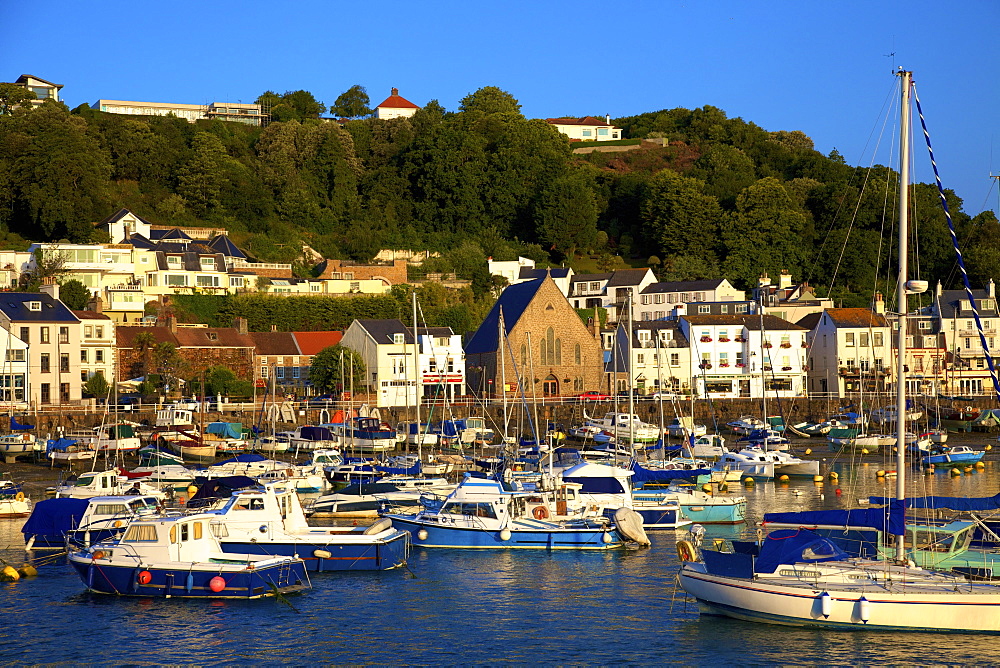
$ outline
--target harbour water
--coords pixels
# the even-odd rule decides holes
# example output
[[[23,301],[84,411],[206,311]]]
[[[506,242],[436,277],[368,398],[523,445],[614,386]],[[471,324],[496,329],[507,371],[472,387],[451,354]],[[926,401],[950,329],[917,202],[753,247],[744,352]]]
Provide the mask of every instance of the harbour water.
[[[674,541],[686,531],[653,533],[651,549],[594,553],[482,552],[456,550],[413,550],[407,568],[383,573],[314,573],[312,591],[282,600],[231,601],[159,600],[90,594],[63,559],[41,567],[38,578],[0,585],[4,624],[0,628],[0,664],[296,664],[436,664],[753,664],[1000,663],[1000,646],[985,636],[824,631],[754,624],[721,618],[702,618],[675,588],[678,565]],[[798,481],[729,491],[748,496],[748,515],[756,522],[763,512],[851,506],[870,494],[892,494],[893,479],[878,480],[874,472],[889,465],[874,461],[868,463],[832,462],[841,475],[838,485]],[[952,477],[945,472],[910,476],[913,493],[980,496],[997,494],[1000,464],[990,460],[984,472]],[[0,521],[0,558],[16,566],[25,560],[19,519]],[[739,528],[711,527],[708,536],[734,536]]]

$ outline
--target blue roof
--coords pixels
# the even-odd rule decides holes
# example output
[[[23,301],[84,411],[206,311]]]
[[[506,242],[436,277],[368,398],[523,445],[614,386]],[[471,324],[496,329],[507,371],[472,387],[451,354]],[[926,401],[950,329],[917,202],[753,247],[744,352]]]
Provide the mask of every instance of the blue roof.
[[[500,297],[466,346],[465,350],[466,354],[474,354],[498,351],[498,332],[500,313],[502,309],[504,320],[505,334],[509,334],[543,283],[544,279],[536,279],[507,287],[501,294]]]
[[[17,322],[79,322],[78,318],[61,301],[53,299],[50,295],[43,293],[29,293],[7,292],[0,294],[0,311],[12,321]],[[40,302],[41,310],[30,310],[28,306],[29,302]]]
[[[228,257],[241,258],[245,260],[246,256],[226,235],[217,235],[206,245],[211,249]]]

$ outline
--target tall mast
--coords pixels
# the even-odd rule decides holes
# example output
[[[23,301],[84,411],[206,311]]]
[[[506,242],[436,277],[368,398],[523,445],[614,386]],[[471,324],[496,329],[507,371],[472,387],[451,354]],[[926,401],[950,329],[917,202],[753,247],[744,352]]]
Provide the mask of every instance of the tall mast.
[[[636,455],[635,448],[635,419],[634,392],[633,385],[634,381],[633,372],[634,367],[633,360],[632,340],[633,332],[632,319],[631,314],[632,310],[631,301],[631,289],[626,302],[627,314],[627,329],[628,343],[627,347],[628,355],[627,366],[628,380],[627,387],[629,395],[629,443],[632,457],[634,460]]]
[[[503,447],[506,447],[508,435],[509,420],[505,376],[505,361],[506,347],[505,326],[502,305],[499,308],[498,331],[498,343],[497,352],[499,356],[501,375],[500,390],[502,394],[503,418]]]
[[[420,413],[421,395],[422,384],[421,383],[421,374],[419,366],[419,347],[417,329],[417,297],[415,289],[412,294],[413,349],[414,359],[415,389],[415,406],[417,447],[418,461],[422,461],[422,445],[423,435],[421,431]]]
[[[898,266],[897,289],[897,308],[898,306],[896,413],[897,424],[896,453],[897,480],[896,485],[896,499],[902,501],[905,497],[905,463],[904,459],[906,423],[906,368],[905,364],[907,324],[908,226],[908,205],[910,117],[911,72],[902,70],[896,74],[901,77],[900,122],[899,206]],[[906,557],[904,536],[897,536],[896,549],[896,559],[903,562]]]

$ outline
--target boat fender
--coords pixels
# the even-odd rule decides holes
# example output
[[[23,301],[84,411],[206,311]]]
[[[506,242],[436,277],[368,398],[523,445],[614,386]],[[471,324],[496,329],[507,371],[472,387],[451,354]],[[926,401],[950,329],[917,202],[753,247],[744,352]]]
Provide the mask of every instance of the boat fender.
[[[19,502],[20,502],[24,501],[25,497],[25,496],[23,492],[18,492],[15,496],[15,500]]]
[[[695,561],[694,545],[689,541],[685,540],[681,540],[676,542],[676,547],[678,558],[683,562]]]
[[[549,513],[547,508],[543,506],[536,506],[532,511],[533,517],[537,520],[544,520],[549,517]]]
[[[221,592],[226,587],[226,583],[225,579],[220,576],[214,576],[209,582],[209,588],[212,592],[217,593]]]
[[[512,535],[511,531],[505,528],[501,530],[499,536],[502,541],[507,541],[511,539]]]
[[[417,533],[417,538],[420,540],[426,540],[428,536],[428,533],[426,529],[421,528]]]
[[[832,611],[832,598],[828,592],[824,592],[819,595],[821,613],[824,618],[828,618]]]
[[[37,569],[30,564],[25,563],[20,566],[17,570],[18,574],[22,577],[33,577],[38,575]]]
[[[602,542],[605,544],[610,544],[613,540],[612,536],[606,530],[602,535]]]
[[[98,550],[93,552],[91,556],[93,560],[97,560],[105,558],[105,554],[102,550]]]
[[[190,572],[187,574],[185,586],[187,592],[189,593],[193,590],[194,582],[193,573]]]
[[[328,559],[332,557],[332,553],[327,550],[318,549],[313,551],[313,556],[320,559]]]
[[[858,601],[858,618],[866,625],[870,618],[870,603],[866,597],[862,596]]]
[[[138,584],[142,585],[146,585],[150,583],[152,578],[151,574],[148,570],[144,570],[139,572],[137,576],[137,580]]]

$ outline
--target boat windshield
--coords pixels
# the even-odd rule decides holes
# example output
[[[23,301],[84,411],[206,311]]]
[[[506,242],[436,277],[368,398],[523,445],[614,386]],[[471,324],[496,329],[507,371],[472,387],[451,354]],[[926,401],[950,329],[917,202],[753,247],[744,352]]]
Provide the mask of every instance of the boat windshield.
[[[472,503],[466,502],[452,502],[445,505],[442,511],[446,513],[476,517],[481,517],[496,518],[495,512],[491,503],[485,502]]]

